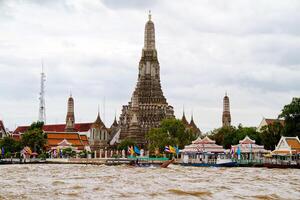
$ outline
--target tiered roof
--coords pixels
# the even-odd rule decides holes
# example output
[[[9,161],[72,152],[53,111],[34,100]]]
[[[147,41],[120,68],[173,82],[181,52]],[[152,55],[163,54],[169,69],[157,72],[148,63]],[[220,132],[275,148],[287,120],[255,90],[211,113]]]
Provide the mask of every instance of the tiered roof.
[[[199,137],[194,141],[190,145],[186,146],[185,147],[182,151],[182,152],[189,153],[222,153],[226,150],[221,146],[216,144],[217,143],[213,140],[212,140],[206,136],[206,137],[202,139]]]
[[[64,141],[71,144],[73,146],[78,148],[78,150],[83,150],[85,145],[84,142],[81,137],[78,133],[74,133],[68,132],[69,133],[61,132],[46,132],[47,134],[47,143],[46,145],[47,149],[51,149],[52,147],[56,147]],[[84,136],[83,139],[85,140]]]
[[[300,141],[298,137],[286,137],[282,136],[276,148],[272,153],[274,155],[285,155],[300,154]]]
[[[233,148],[237,149],[239,147],[242,153],[256,153],[260,152],[261,153],[266,153],[270,151],[266,150],[265,150],[263,145],[259,145],[255,144],[255,140],[253,140],[249,137],[247,135],[244,139],[239,141],[239,144],[235,145],[232,145]]]

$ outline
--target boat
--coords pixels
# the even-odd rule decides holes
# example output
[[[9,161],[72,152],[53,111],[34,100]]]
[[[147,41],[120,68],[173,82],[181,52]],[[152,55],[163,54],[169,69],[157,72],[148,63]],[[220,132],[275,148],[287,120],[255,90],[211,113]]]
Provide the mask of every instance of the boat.
[[[159,166],[162,168],[166,168],[171,164],[175,162],[175,159],[170,160],[166,161]]]

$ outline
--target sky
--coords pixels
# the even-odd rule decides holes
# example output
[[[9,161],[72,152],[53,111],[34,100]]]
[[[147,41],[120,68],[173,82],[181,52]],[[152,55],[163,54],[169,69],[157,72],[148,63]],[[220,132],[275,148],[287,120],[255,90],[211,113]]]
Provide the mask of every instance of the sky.
[[[235,0],[231,1],[217,0],[191,0],[187,1],[177,0],[82,0],[0,0],[0,118],[10,130],[14,130],[16,126],[29,124],[38,119],[41,64],[43,60],[46,77],[46,116],[48,124],[64,123],[67,107],[67,100],[71,92],[75,102],[75,112],[76,122],[93,122],[96,118],[99,107],[102,118],[106,126],[110,126],[115,115],[119,116],[123,105],[129,102],[137,80],[138,65],[143,45],[144,26],[148,18],[148,10],[151,10],[152,16],[156,31],[156,45],[161,71],[161,82],[163,91],[168,103],[174,107],[176,117],[181,118],[183,107],[189,121],[192,112],[196,123],[204,133],[221,126],[223,97],[226,91],[230,99],[232,125],[258,126],[263,117],[276,118],[285,104],[291,103],[292,97],[299,97],[300,91],[300,1],[294,0]]]

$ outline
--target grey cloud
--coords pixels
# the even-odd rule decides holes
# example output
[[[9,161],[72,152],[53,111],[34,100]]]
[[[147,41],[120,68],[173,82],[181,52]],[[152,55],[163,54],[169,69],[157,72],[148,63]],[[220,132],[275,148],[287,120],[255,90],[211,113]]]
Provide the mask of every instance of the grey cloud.
[[[103,4],[112,9],[150,9],[154,7],[158,2],[157,0],[142,0],[144,1],[138,0],[125,0],[127,1],[121,0],[102,0]]]

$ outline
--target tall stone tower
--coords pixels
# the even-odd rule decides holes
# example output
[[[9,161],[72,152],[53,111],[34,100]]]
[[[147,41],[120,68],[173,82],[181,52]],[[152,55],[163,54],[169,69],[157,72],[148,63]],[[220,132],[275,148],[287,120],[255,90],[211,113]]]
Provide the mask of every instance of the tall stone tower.
[[[139,71],[137,84],[131,98],[131,100],[128,104],[123,106],[122,112],[120,118],[120,124],[121,130],[120,139],[130,138],[140,145],[146,144],[145,135],[151,128],[158,127],[164,118],[173,118],[174,114],[173,107],[168,104],[162,92],[160,80],[160,67],[157,55],[157,51],[155,45],[155,29],[153,21],[151,19],[151,15],[149,12],[149,18],[145,25],[144,42],[144,47],[142,50],[142,55],[139,64]]]
[[[71,94],[68,100],[68,105],[66,119],[66,124],[65,131],[68,132],[74,132],[75,130],[75,123],[74,106],[74,100],[72,96]]]
[[[223,127],[227,127],[231,126],[231,118],[230,109],[229,96],[228,98],[227,93],[225,93],[225,95],[223,99],[223,108],[222,123]]]

